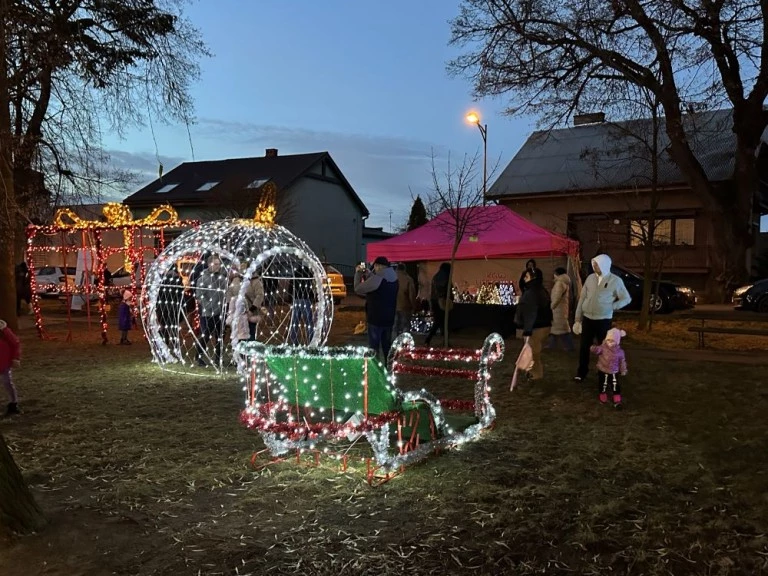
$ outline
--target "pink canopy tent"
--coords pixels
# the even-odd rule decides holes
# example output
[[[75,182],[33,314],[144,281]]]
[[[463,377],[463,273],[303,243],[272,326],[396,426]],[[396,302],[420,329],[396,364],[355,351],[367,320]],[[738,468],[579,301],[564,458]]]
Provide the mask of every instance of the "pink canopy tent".
[[[486,206],[462,209],[462,214],[466,214],[466,210],[472,210],[467,227],[456,254],[456,260],[517,258],[524,258],[551,255],[577,256],[578,252],[578,242],[540,227],[524,218],[505,206]],[[426,224],[416,229],[380,242],[367,244],[367,258],[370,262],[380,255],[396,262],[450,260],[455,230],[455,219],[446,210]]]

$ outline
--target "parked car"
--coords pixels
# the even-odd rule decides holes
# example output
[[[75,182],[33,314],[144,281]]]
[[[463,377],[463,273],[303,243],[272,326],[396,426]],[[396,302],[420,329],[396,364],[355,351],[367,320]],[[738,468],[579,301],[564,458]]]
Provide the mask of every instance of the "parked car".
[[[736,309],[741,310],[749,310],[764,313],[768,313],[768,278],[765,278],[748,285],[738,288],[733,292],[732,301]]]
[[[696,294],[692,288],[663,280],[659,282],[652,280],[652,293],[650,298],[651,310],[655,313],[669,313],[676,310],[689,309],[694,307],[696,303]],[[620,266],[614,264],[611,268],[612,273],[622,279],[628,291],[632,298],[632,302],[624,309],[628,310],[640,310],[642,306],[643,284],[645,278]]]
[[[59,295],[67,280],[72,284],[76,275],[76,267],[45,266],[35,269],[36,294],[43,296],[55,296]]]
[[[341,300],[347,296],[347,291],[343,276],[337,269],[332,266],[326,264],[324,267],[326,274],[328,278],[334,303],[338,305],[341,301]]]

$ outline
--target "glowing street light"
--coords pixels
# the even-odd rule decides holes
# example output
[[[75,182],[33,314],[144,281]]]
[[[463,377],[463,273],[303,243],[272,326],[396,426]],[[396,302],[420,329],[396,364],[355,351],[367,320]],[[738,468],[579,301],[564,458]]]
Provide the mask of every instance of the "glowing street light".
[[[471,124],[475,124],[480,131],[483,141],[483,204],[485,205],[486,201],[487,183],[487,124],[483,125],[480,118],[479,114],[471,110],[464,118]]]

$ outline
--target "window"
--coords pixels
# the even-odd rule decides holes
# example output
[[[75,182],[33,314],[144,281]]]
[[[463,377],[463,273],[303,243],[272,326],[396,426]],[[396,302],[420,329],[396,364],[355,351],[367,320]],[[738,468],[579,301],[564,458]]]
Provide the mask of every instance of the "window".
[[[155,192],[157,193],[165,193],[169,192],[179,185],[177,184],[179,183],[174,183],[170,184],[167,184],[162,187]]]
[[[246,188],[249,189],[257,189],[261,187],[263,185],[271,179],[268,178],[264,178],[260,179],[257,179],[251,182]]]
[[[198,187],[197,191],[207,191],[219,184],[219,181],[210,181],[203,184],[199,187]]]
[[[673,218],[656,220],[653,229],[653,245],[658,246],[693,246],[695,235],[695,218]],[[646,245],[650,234],[649,219],[635,219],[631,221],[629,243],[631,247],[640,247]]]

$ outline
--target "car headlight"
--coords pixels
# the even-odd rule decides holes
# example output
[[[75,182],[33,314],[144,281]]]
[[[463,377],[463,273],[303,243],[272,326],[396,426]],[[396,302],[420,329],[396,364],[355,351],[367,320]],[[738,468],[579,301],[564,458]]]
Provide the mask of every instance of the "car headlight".
[[[733,296],[736,297],[742,296],[744,293],[751,289],[753,285],[748,285],[737,288],[733,293]]]
[[[690,295],[694,293],[693,289],[689,287],[685,286],[680,286],[676,287],[677,292],[679,292],[683,294]]]

